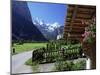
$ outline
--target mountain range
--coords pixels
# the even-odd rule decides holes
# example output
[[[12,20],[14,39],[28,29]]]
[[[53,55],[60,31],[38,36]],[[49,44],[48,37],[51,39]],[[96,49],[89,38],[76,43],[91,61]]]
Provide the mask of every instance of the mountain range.
[[[42,33],[45,37],[46,39],[51,40],[56,40],[57,39],[57,35],[62,34],[63,34],[63,30],[64,26],[61,25],[57,22],[51,23],[53,24],[47,23],[45,23],[45,21],[38,18],[34,19],[33,18],[33,23]]]
[[[25,2],[21,1],[23,2],[17,1],[12,1],[12,40],[27,40],[42,41],[47,41],[47,40],[43,35],[39,29],[33,24],[31,16],[29,9],[27,5],[27,2],[23,1]]]
[[[53,40],[57,39],[57,35],[62,34],[63,32],[63,26],[62,26],[58,24],[60,23],[56,22],[52,24],[48,23],[44,23],[46,22],[38,18],[35,18],[33,21],[27,4],[27,2],[23,1],[25,2],[16,1],[12,1],[12,40],[22,40],[20,39],[25,40],[29,40],[40,41],[44,41]]]

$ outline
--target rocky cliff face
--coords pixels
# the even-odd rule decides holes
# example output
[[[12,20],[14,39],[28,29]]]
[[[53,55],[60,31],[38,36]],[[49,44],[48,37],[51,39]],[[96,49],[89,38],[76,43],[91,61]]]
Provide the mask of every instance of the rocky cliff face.
[[[26,2],[16,1],[12,1],[12,40],[21,40],[19,39],[28,40],[43,41],[47,41],[40,31],[39,30],[32,22],[31,15],[28,7]]]

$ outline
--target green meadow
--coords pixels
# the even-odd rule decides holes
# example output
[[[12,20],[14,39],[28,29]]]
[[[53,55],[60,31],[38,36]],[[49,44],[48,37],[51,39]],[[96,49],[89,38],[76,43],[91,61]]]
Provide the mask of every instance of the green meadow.
[[[12,49],[15,48],[15,53],[20,53],[21,52],[33,50],[39,48],[46,47],[46,44],[48,43],[24,43],[20,45],[21,44],[15,43],[14,44],[12,47]]]

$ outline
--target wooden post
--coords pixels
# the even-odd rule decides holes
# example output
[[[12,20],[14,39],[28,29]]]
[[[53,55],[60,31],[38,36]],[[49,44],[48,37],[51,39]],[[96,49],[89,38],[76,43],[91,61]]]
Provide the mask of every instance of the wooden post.
[[[94,43],[90,45],[91,44],[85,43],[83,43],[83,52],[90,58],[91,62],[91,69],[96,69],[96,42],[94,42]]]
[[[15,48],[13,48],[13,54],[15,54]]]

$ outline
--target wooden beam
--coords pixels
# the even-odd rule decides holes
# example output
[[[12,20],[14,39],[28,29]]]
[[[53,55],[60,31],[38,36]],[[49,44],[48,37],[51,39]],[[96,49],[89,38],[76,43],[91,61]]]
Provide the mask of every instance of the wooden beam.
[[[88,14],[81,14],[77,13],[76,17],[85,18],[91,18],[91,15],[90,14],[86,15]]]
[[[81,37],[75,37],[77,38],[73,37],[67,37],[69,41],[70,40],[79,40],[80,42]]]
[[[65,30],[64,34],[70,33],[73,34],[83,34],[85,32],[66,32]]]
[[[75,35],[71,34],[68,36],[66,37],[77,38],[82,38],[82,37],[81,33],[80,35]]]
[[[74,9],[73,16],[72,14],[72,19],[70,24],[71,28],[70,26],[70,32],[72,30],[72,26],[77,13],[78,8],[77,4]]]
[[[85,29],[85,27],[75,26],[73,26],[72,29]],[[67,28],[70,28],[70,26],[65,26],[65,30]]]
[[[73,25],[78,26],[87,26],[87,25],[80,23],[78,23],[74,22]],[[65,22],[66,27],[67,26],[70,26],[70,22]]]
[[[82,22],[82,21],[86,21],[87,20],[87,21],[91,19],[85,19],[83,18],[84,19],[79,18],[75,18],[74,21],[73,25],[74,23],[78,23],[78,25],[83,23]],[[65,24],[68,24],[66,25],[70,24],[71,20],[72,19],[68,17],[66,20]]]
[[[95,16],[96,18],[96,9],[92,12],[91,19]]]
[[[82,33],[77,33],[76,33],[69,32],[64,34],[67,35],[68,33],[72,35],[82,35]]]
[[[84,14],[93,14],[91,13],[95,10],[91,10],[87,9],[89,10],[85,9],[79,9],[79,7],[77,13]],[[73,11],[72,10],[68,10],[68,13],[72,13]]]
[[[86,15],[90,14],[88,15],[93,14],[91,13],[95,10],[90,10],[86,11],[78,10],[78,13],[83,14],[88,14]]]
[[[88,20],[92,18],[90,17],[84,17],[76,16],[76,18],[84,20],[82,19],[84,19]]]
[[[83,12],[93,12],[94,10],[95,9],[85,8],[80,8],[79,6],[78,11]]]
[[[65,29],[64,31],[65,33],[68,32],[80,33],[84,33],[84,30],[73,29],[70,31],[69,29]]]
[[[72,17],[73,13],[67,13],[67,17],[73,18]]]
[[[91,6],[87,8],[83,6],[84,7],[80,7],[78,4],[78,11],[80,12],[84,12],[86,13],[89,12],[87,13],[92,12],[97,8],[95,7],[91,8]],[[67,8],[68,12],[73,12],[74,10],[74,6],[69,6],[68,10]]]
[[[72,28],[79,28],[79,29],[87,27],[87,25],[74,25],[74,23]],[[66,28],[64,29],[69,28],[70,25],[66,25],[65,27]]]
[[[96,6],[86,5],[79,5],[79,8],[91,9],[92,10],[96,8]]]

